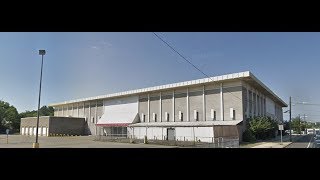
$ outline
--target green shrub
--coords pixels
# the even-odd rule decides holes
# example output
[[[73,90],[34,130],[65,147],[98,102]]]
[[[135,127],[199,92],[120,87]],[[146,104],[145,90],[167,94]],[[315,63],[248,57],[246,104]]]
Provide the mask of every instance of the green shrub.
[[[243,132],[243,136],[242,137],[244,142],[255,142],[256,140],[255,136],[254,135],[251,130],[248,129]]]
[[[248,129],[252,132],[256,139],[263,140],[273,138],[275,137],[275,133],[277,129],[277,123],[269,117],[255,117],[251,119],[250,118],[248,125]]]

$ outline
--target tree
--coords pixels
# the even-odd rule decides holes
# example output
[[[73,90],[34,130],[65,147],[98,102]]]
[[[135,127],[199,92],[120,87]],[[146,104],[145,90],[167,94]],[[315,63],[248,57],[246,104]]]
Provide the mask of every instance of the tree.
[[[39,111],[40,116],[53,116],[54,115],[54,111],[53,107],[42,106]]]
[[[269,117],[255,117],[251,119],[250,118],[248,125],[248,129],[254,134],[256,139],[262,139],[262,140],[274,137],[277,129],[277,122]]]
[[[20,118],[17,109],[13,106],[11,106],[8,102],[0,101],[0,132],[4,133],[5,131],[5,129],[9,129],[12,131],[19,131],[20,127]]]
[[[306,126],[306,125],[304,121],[301,121],[300,117],[298,116],[294,118],[293,118],[291,123],[291,127],[293,131],[300,133],[300,132],[305,130]]]
[[[19,130],[20,128],[20,120],[18,112],[16,108],[12,106],[10,106],[5,113],[7,125],[7,129],[8,128],[12,130]]]
[[[42,106],[39,110],[39,116],[52,116],[54,115],[54,111],[53,107]],[[32,110],[34,111],[27,111],[20,113],[20,118],[31,117],[37,117],[37,110]]]
[[[26,111],[19,114],[16,108],[8,103],[9,102],[1,101],[0,99],[0,133],[4,133],[6,129],[10,129],[12,133],[13,132],[19,132],[20,130],[20,124],[21,118],[30,117],[35,117],[37,116],[37,112],[36,110],[30,111]],[[39,115],[42,116],[52,116],[54,115],[54,111],[53,107],[42,106],[39,110]]]

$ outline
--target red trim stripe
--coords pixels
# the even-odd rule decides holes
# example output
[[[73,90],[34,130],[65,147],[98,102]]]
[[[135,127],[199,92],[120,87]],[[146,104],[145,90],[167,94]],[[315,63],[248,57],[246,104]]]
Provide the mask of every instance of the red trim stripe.
[[[131,123],[110,123],[108,124],[96,124],[97,126],[112,127],[125,127],[129,125]]]

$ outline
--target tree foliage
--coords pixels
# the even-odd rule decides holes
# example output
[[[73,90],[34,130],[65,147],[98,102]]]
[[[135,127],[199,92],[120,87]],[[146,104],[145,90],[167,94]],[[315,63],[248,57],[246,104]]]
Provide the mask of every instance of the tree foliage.
[[[54,111],[53,107],[42,106],[39,110],[39,116],[52,116],[54,115]],[[34,111],[27,111],[20,113],[20,117],[22,118],[29,117],[37,117],[37,110],[32,110]]]
[[[0,99],[0,133],[5,133],[6,128],[11,130],[11,132],[19,132],[20,130],[20,124],[21,118],[30,117],[36,117],[37,115],[37,110],[30,111],[26,111],[19,114],[16,108],[8,103],[9,102],[1,101]],[[54,112],[54,111],[53,107],[42,106],[39,111],[39,115],[42,116],[53,116]]]
[[[252,142],[256,141],[255,135],[253,133],[250,129],[248,129],[244,131],[243,136],[243,141],[246,142]]]
[[[275,133],[277,130],[277,122],[269,117],[255,117],[250,119],[249,118],[248,129],[248,130],[252,132],[256,139],[264,140],[267,139],[275,137]]]
[[[12,131],[18,131],[20,127],[20,118],[17,109],[13,106],[8,103],[9,102],[0,101],[0,133],[4,133],[6,129],[10,129]]]

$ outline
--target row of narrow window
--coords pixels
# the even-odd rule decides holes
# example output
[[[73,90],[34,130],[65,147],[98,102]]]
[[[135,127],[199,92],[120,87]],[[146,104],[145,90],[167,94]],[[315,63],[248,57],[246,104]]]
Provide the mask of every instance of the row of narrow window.
[[[235,120],[235,110],[232,108],[230,108],[230,118],[234,120]],[[216,111],[213,109],[211,109],[211,118],[212,120],[216,120]],[[199,119],[199,112],[196,110],[194,110],[194,117],[193,115],[194,120],[198,121]],[[181,121],[185,120],[184,119],[183,113],[180,111],[179,110],[179,115],[178,119]],[[165,121],[169,122],[170,118],[169,113],[167,112],[165,112]],[[154,113],[152,115],[152,120],[156,122],[157,122],[157,115],[158,114]],[[144,123],[146,120],[146,116],[143,112],[141,115],[141,119]]]

